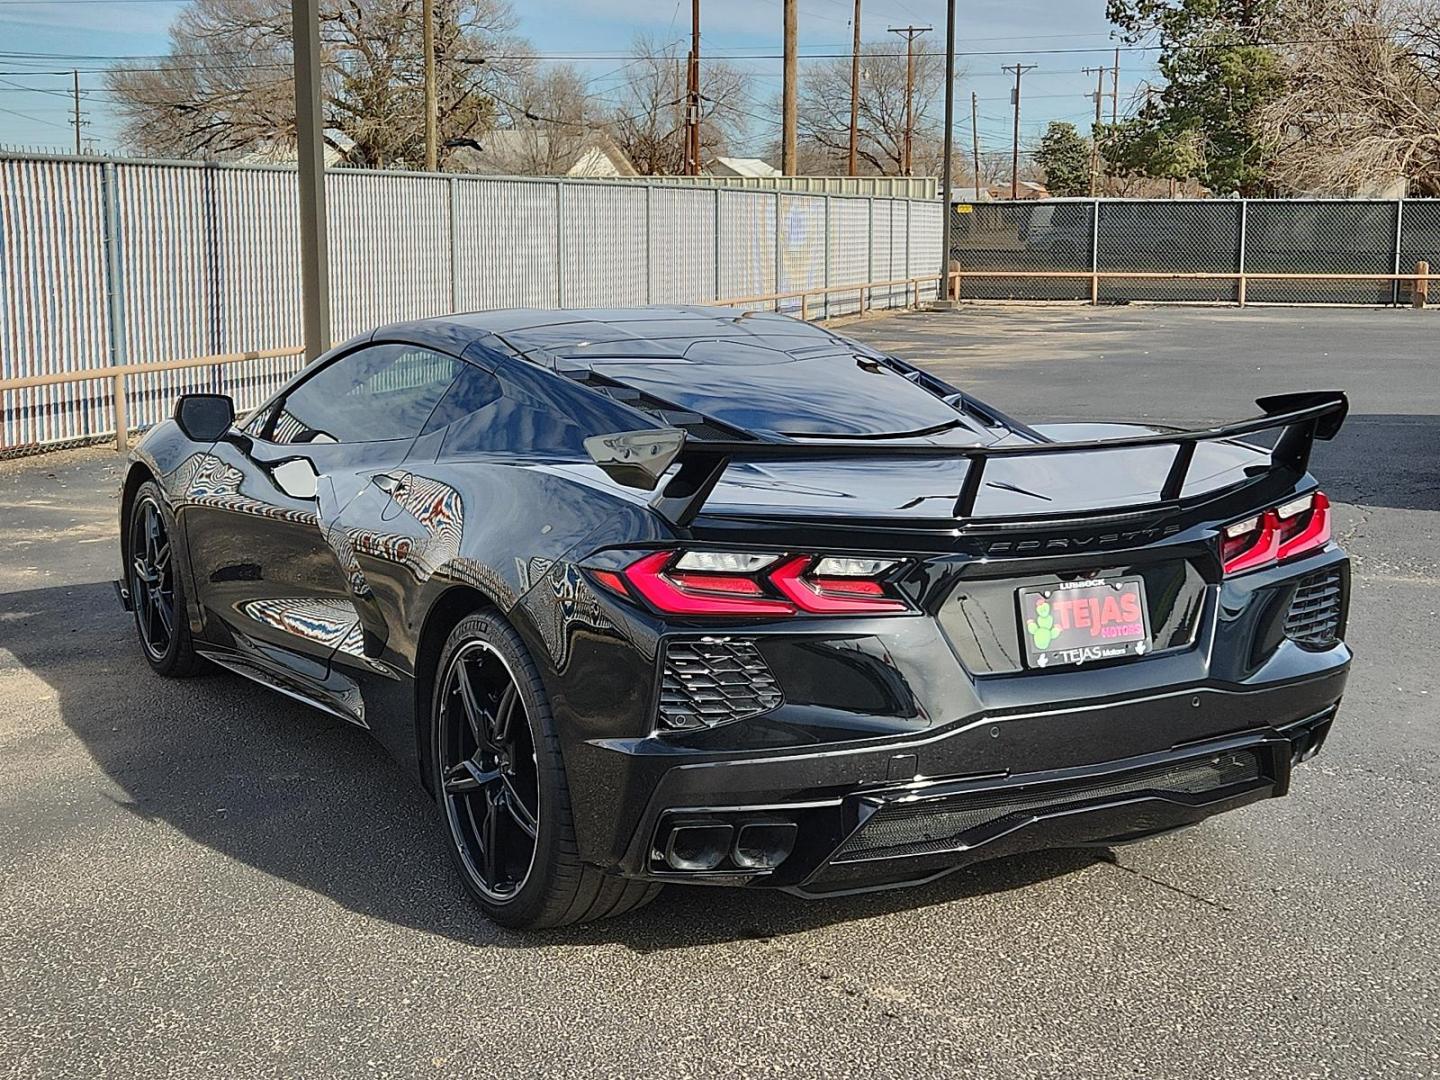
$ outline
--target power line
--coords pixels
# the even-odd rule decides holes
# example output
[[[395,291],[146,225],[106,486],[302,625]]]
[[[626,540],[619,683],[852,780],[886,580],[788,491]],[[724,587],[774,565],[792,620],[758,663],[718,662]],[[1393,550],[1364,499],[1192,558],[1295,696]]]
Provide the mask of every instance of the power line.
[[[27,59],[61,61],[89,60],[98,61],[164,60],[172,58],[172,54],[93,54],[20,51],[0,51],[0,59]],[[518,61],[596,61],[628,59],[634,53],[613,51],[600,53],[495,53],[483,58],[487,62]],[[1291,45],[1343,43],[1351,39],[1341,37],[1311,38],[1202,43],[1175,47],[1191,52],[1220,51],[1254,47],[1277,47]],[[1034,49],[1025,48],[957,51],[956,57],[980,58],[997,56],[1078,55],[1112,52],[1115,47],[1107,46]],[[711,60],[784,60],[782,51],[767,53],[734,52],[713,54]],[[847,59],[852,55],[847,51],[807,52],[798,54],[800,60]],[[1156,44],[1117,46],[1125,54],[1163,51],[1170,46]],[[216,50],[206,55],[250,55],[248,50]],[[944,58],[945,52],[919,52],[915,54],[916,58]],[[419,60],[419,56],[400,55],[391,58]],[[0,4],[15,3],[19,0],[0,0]],[[114,0],[114,2],[137,2],[137,0]],[[755,46],[772,50],[775,46]]]

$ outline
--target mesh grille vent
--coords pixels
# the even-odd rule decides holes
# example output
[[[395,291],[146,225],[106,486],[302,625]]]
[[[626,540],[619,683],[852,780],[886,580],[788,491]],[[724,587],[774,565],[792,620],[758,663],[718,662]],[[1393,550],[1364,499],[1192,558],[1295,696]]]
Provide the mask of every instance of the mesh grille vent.
[[[783,698],[773,674],[751,640],[713,639],[672,640],[668,643],[662,677],[659,712],[661,724],[666,727],[682,729],[714,725],[757,715],[779,706]]]
[[[1343,586],[1340,571],[1332,569],[1302,579],[1297,588],[1285,621],[1285,635],[1300,645],[1311,648],[1328,648],[1337,642],[1343,615]]]

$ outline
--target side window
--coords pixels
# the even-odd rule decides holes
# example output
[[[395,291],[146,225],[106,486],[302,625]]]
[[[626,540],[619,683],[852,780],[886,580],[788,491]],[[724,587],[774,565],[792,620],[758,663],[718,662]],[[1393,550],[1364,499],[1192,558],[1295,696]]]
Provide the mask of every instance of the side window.
[[[295,387],[282,402],[273,422],[270,440],[280,443],[334,442],[373,442],[412,438],[418,434],[460,370],[469,366],[457,359],[413,345],[385,344],[365,347],[332,362]]]
[[[421,434],[437,431],[479,411],[502,396],[499,382],[494,375],[472,364],[462,363],[454,382],[431,414]]]

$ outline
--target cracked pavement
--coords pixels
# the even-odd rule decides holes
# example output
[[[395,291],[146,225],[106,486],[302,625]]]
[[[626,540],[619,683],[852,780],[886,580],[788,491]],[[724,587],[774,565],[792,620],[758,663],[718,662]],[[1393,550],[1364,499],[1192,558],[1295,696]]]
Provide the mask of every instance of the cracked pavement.
[[[1251,806],[1182,833],[1106,852],[1053,852],[984,864],[922,889],[817,903],[760,893],[671,889],[649,908],[615,921],[529,937],[496,930],[469,909],[441,851],[432,807],[358,731],[223,674],[171,684],[145,670],[111,588],[117,458],[105,450],[66,452],[0,466],[0,1076],[687,1076],[1393,1078],[1440,1076],[1440,731],[1433,627],[1440,621],[1440,314],[1410,310],[988,307],[855,321],[843,331],[910,358],[1025,420],[1145,418],[1195,424],[1246,415],[1262,393],[1337,386],[1352,392],[1351,421],[1314,459],[1356,563],[1350,639],[1358,655],[1345,705],[1323,755],[1297,771],[1290,797]]]

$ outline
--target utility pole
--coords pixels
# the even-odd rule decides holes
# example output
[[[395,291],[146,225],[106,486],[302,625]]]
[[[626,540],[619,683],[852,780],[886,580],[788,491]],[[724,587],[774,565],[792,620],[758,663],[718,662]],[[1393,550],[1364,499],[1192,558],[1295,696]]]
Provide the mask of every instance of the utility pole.
[[[797,156],[798,96],[798,51],[797,0],[783,0],[783,58],[782,119],[782,175],[793,176],[798,172]]]
[[[1081,70],[1086,74],[1097,73],[1097,87],[1093,94],[1095,109],[1094,126],[1092,130],[1092,148],[1089,193],[1092,198],[1096,196],[1099,182],[1099,131],[1102,120],[1102,103],[1104,95],[1103,86],[1107,68],[1103,66],[1097,68],[1085,68]]]
[[[937,300],[947,303],[950,299],[950,266],[953,207],[953,149],[955,50],[955,0],[948,0],[947,4],[945,69],[946,74],[944,118],[943,165],[943,200],[942,255]]]
[[[851,77],[850,121],[848,152],[848,176],[857,176],[859,95],[861,35],[861,0],[855,0],[854,8]]]
[[[972,91],[972,145],[975,195],[978,201],[981,183],[980,166],[980,147],[978,129],[978,94]]]
[[[889,32],[904,36],[907,41],[907,52],[904,131],[901,168],[902,174],[906,176],[912,175],[913,159],[912,153],[914,120],[913,106],[914,66],[914,41],[919,35],[932,31],[932,26],[909,26],[888,28]]]
[[[692,0],[692,33],[687,100],[687,173],[692,176],[699,176],[701,172],[701,148],[700,125],[701,103],[700,80],[700,0]]]
[[[1111,120],[1112,126],[1118,124],[1118,99],[1119,89],[1118,85],[1120,56],[1120,49],[1117,45],[1115,50],[1114,63],[1111,69],[1112,80],[1111,99]]]
[[[425,167],[428,172],[438,172],[438,119],[436,75],[433,0],[422,0],[423,43],[424,59]]]
[[[78,70],[73,70],[73,103],[74,114],[73,118],[74,132],[74,151],[77,156],[82,154],[82,138],[81,134],[82,124],[81,100]]]
[[[1018,198],[1019,140],[1021,105],[1021,79],[1026,72],[1034,69],[1038,65],[1023,65],[1018,63],[1011,66],[1003,66],[1002,71],[1015,73],[1015,85],[1012,91],[1012,102],[1014,117],[1012,143],[1012,172],[1011,195],[1012,200]]]

